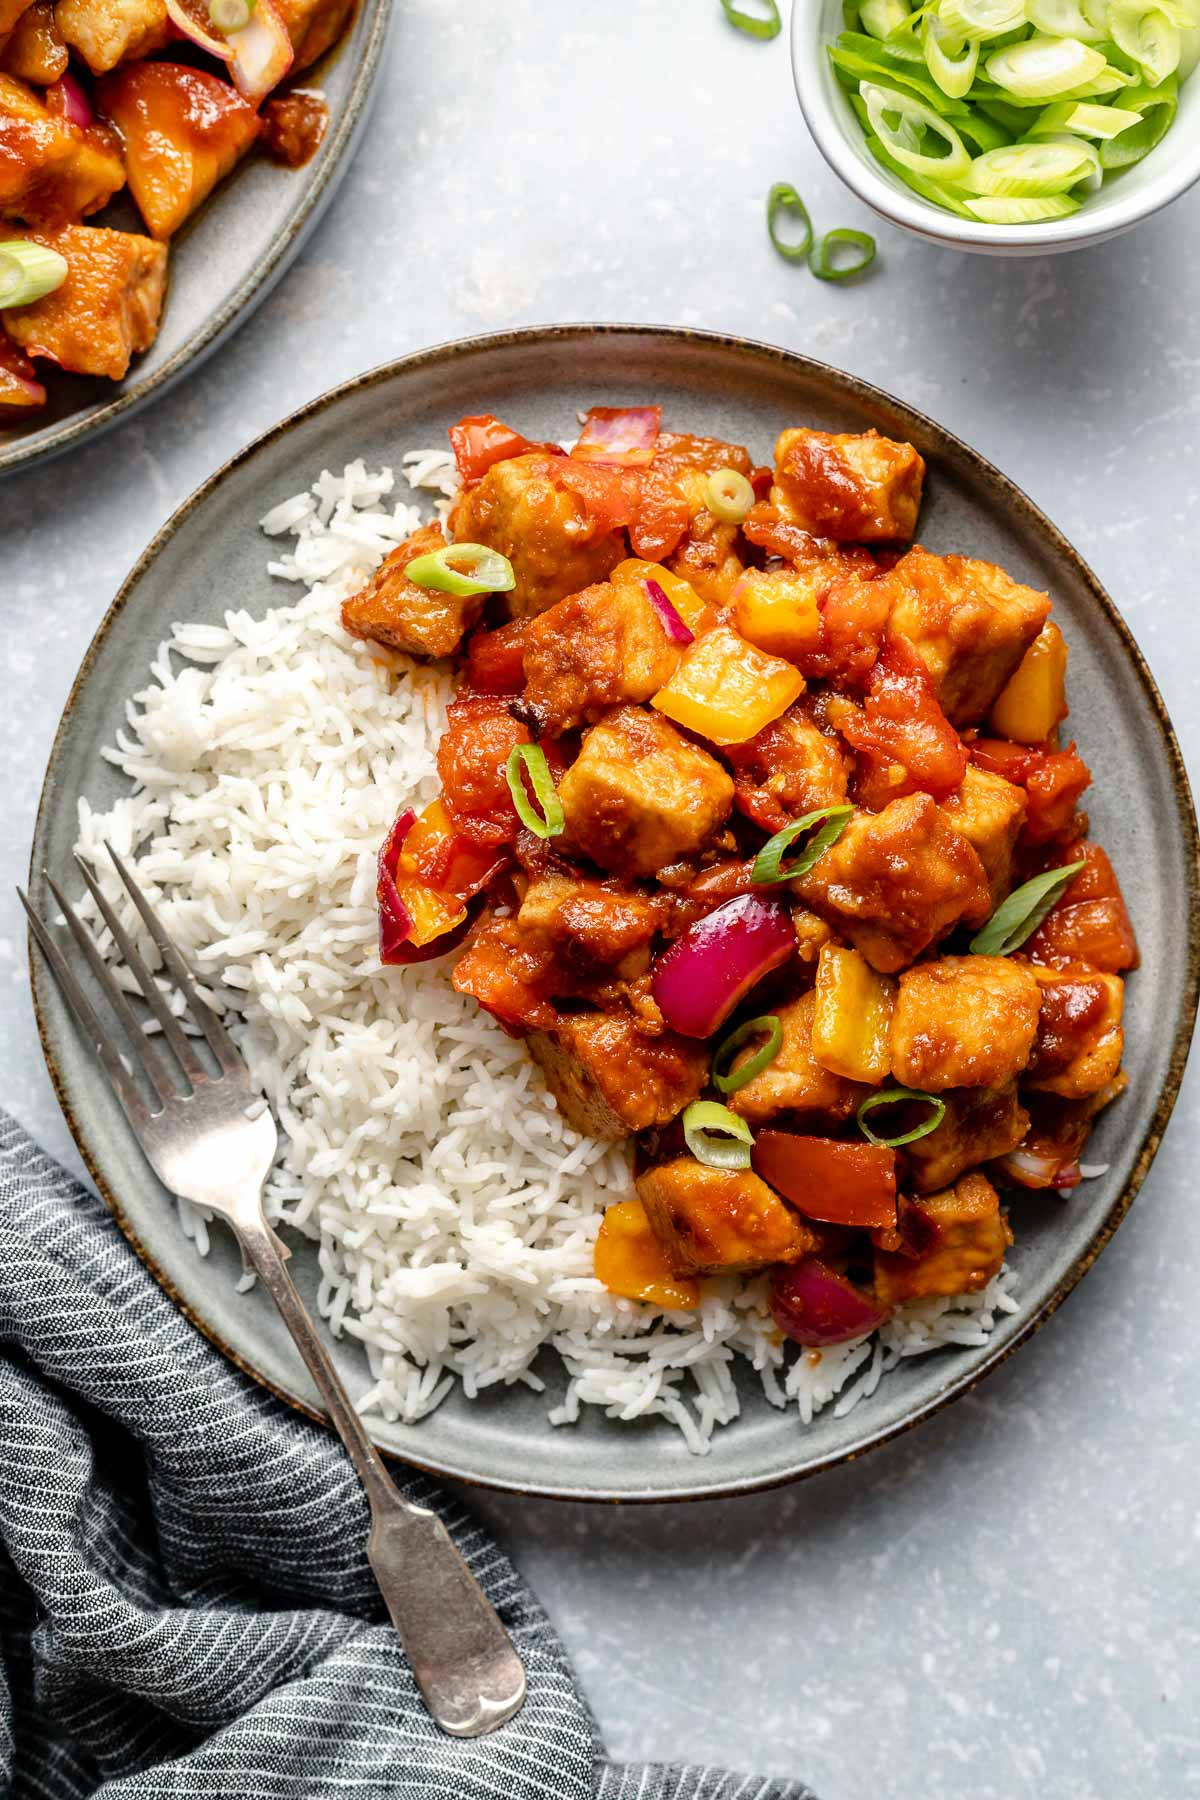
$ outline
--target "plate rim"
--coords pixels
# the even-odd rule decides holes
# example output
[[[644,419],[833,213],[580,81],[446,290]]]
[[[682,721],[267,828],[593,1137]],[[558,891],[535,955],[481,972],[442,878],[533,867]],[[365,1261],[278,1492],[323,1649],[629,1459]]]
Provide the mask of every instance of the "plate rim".
[[[259,308],[298,255],[349,168],[374,95],[394,0],[360,0],[347,32],[364,16],[369,24],[345,104],[333,127],[318,168],[304,181],[302,169],[292,174],[301,178],[298,201],[274,235],[266,255],[223,300],[202,327],[183,342],[165,364],[143,381],[122,382],[114,396],[44,429],[0,446],[0,476],[24,471],[95,438],[167,392],[198,367]],[[319,77],[321,69],[343,52],[345,38],[321,57],[313,69],[301,73]]]
[[[1141,649],[1115,603],[1086,560],[1023,489],[980,452],[915,407],[848,371],[766,341],[701,328],[605,321],[519,327],[448,340],[374,366],[305,403],[239,449],[178,505],[138,557],[103,615],[80,662],[56,726],[35,816],[28,872],[31,888],[40,875],[39,859],[54,782],[75,706],[110,629],[132,598],[143,575],[192,514],[259,452],[352,394],[458,357],[507,348],[529,349],[594,337],[639,337],[752,355],[827,384],[861,404],[892,413],[898,423],[951,450],[1072,565],[1088,595],[1114,629],[1153,714],[1167,760],[1186,865],[1187,946],[1179,1018],[1163,1081],[1127,1180],[1103,1216],[1083,1252],[1064,1270],[1043,1303],[1024,1319],[1008,1342],[988,1350],[900,1420],[875,1431],[863,1431],[844,1448],[794,1470],[719,1483],[705,1489],[607,1492],[477,1476],[380,1445],[383,1455],[440,1479],[501,1493],[594,1504],[649,1505],[727,1499],[787,1486],[852,1462],[907,1433],[974,1389],[1039,1331],[1089,1272],[1122,1223],[1142,1186],[1176,1103],[1193,1036],[1200,997],[1200,829],[1186,766],[1171,718]],[[168,1272],[153,1259],[96,1164],[85,1128],[73,1108],[56,1058],[43,1002],[49,979],[27,932],[30,989],[39,1041],[53,1089],[81,1159],[127,1240],[177,1308],[225,1357],[257,1383],[303,1415],[331,1429],[327,1418],[297,1394],[263,1374],[177,1291]]]

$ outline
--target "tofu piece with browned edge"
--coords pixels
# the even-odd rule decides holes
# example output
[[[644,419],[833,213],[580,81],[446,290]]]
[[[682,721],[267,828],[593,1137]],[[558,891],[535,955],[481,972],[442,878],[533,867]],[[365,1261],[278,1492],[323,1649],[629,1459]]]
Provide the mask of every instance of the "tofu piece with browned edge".
[[[899,1229],[909,1253],[876,1251],[874,1259],[875,1294],[882,1307],[892,1307],[911,1300],[976,1292],[986,1287],[1002,1267],[1005,1253],[1012,1240],[995,1187],[979,1172],[964,1176],[947,1190],[900,1202]]]
[[[536,945],[552,950],[571,967],[586,972],[602,967],[632,977],[645,967],[649,945],[660,926],[665,907],[657,897],[591,879],[548,873],[531,880],[520,905],[518,923],[524,936]]]
[[[892,1066],[897,1080],[907,1087],[934,1092],[963,1087],[997,1087],[1009,1082],[1026,1069],[1037,1033],[1042,991],[1030,968],[1004,956],[969,955],[941,957],[902,972],[891,1024]]]
[[[30,237],[59,251],[68,262],[68,275],[61,287],[30,306],[6,309],[0,316],[8,335],[32,357],[46,357],[73,372],[122,380],[133,355],[150,347],[157,334],[166,285],[168,247],[134,233],[74,225],[57,232],[28,233]]]
[[[847,1118],[868,1089],[826,1069],[815,1059],[812,1042],[816,1003],[816,995],[811,991],[774,1008],[784,1034],[780,1050],[769,1066],[729,1097],[729,1108],[756,1125],[782,1112],[799,1113],[828,1125]],[[734,1059],[734,1070],[752,1055],[759,1046],[752,1043]]]
[[[661,618],[640,583],[603,583],[591,586],[556,603],[530,623],[524,644],[525,703],[534,710],[543,733],[556,736],[599,718],[605,712],[622,704],[648,701],[671,676],[680,658],[680,647],[669,639]]]
[[[611,714],[587,733],[579,756],[562,777],[558,789],[565,816],[564,847],[570,847],[615,874],[631,877],[648,876],[701,848],[723,824],[732,806],[733,782],[719,762],[684,738],[664,717],[633,707],[624,707]]]
[[[463,492],[451,516],[451,533],[457,541],[483,543],[507,556],[513,566],[516,586],[505,598],[512,617],[533,617],[566,596],[605,579],[627,554],[624,535],[620,530],[601,531],[577,493],[551,479],[551,458],[537,451],[495,463],[477,484]]]
[[[705,1048],[667,1033],[649,1038],[638,1031],[631,1016],[620,1013],[592,1012],[562,1015],[552,1032],[533,1034],[526,1040],[565,1119],[577,1130],[591,1136],[616,1139],[667,1124],[698,1096],[709,1074]]]
[[[945,817],[976,851],[986,871],[993,909],[1011,890],[1013,853],[1026,813],[1026,797],[1023,789],[993,773],[968,764],[960,788],[941,803]]]
[[[726,1274],[751,1272],[777,1263],[795,1261],[817,1248],[818,1236],[753,1171],[713,1169],[685,1156],[643,1172],[635,1182],[652,1226],[676,1274]]]
[[[996,564],[957,555],[937,556],[916,545],[880,578],[890,596],[889,629],[910,641],[930,672],[941,707],[953,724],[960,728],[982,721],[1042,628],[1051,610],[1048,596],[1013,580]]]
[[[912,538],[920,506],[925,464],[913,445],[889,440],[872,431],[862,434],[833,434],[805,428],[784,430],[775,446],[775,481],[769,497],[785,518],[815,536],[846,542],[908,541]]]
[[[1122,1020],[1124,984],[1118,975],[1090,969],[1056,970],[1036,967],[1031,970],[1042,992],[1037,1034],[1027,1074],[1028,1087],[1074,1100],[1098,1093],[1114,1080],[1120,1069],[1124,1043]]]
[[[342,624],[350,635],[378,643],[411,656],[435,659],[451,656],[481,611],[484,596],[460,596],[420,586],[406,579],[405,568],[417,558],[444,548],[445,540],[440,524],[424,526],[390,553],[361,590],[342,603]]]
[[[946,1113],[933,1132],[904,1146],[911,1184],[919,1193],[934,1192],[949,1186],[966,1170],[1009,1153],[1022,1141],[1029,1127],[1029,1115],[1020,1104],[1015,1080],[995,1088],[970,1088],[945,1094]]]
[[[94,74],[104,74],[121,63],[143,58],[163,47],[169,40],[170,30],[165,0],[57,0],[56,19],[63,38],[80,56]]]
[[[125,172],[116,135],[101,123],[79,129],[47,108],[40,93],[10,74],[0,73],[0,217],[20,220],[37,229],[53,229],[101,209],[124,184]]]
[[[958,923],[981,924],[992,910],[986,872],[977,853],[926,793],[917,793],[892,801],[878,813],[856,812],[839,838],[795,885],[804,901],[853,944],[878,971],[889,974],[903,968]]]

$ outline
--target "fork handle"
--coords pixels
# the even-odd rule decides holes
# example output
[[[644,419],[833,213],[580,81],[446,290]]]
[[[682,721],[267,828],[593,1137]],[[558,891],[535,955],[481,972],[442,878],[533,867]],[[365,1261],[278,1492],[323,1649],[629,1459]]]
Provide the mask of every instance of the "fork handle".
[[[502,1624],[436,1513],[403,1499],[362,1424],[286,1267],[286,1248],[264,1221],[234,1227],[240,1244],[277,1307],[323,1397],[331,1419],[358,1471],[371,1507],[371,1526],[366,1553],[430,1714],[444,1731],[458,1737],[480,1736],[495,1729],[517,1713],[526,1695],[524,1668]]]

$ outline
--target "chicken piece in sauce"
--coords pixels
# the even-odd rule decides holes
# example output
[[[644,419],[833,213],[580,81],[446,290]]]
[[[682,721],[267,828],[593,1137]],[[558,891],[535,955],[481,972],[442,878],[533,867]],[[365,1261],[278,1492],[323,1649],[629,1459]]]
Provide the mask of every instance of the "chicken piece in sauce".
[[[812,990],[774,1009],[783,1033],[781,1049],[770,1065],[730,1096],[728,1103],[732,1111],[756,1125],[782,1112],[792,1113],[825,1126],[846,1120],[868,1090],[821,1065],[813,1053],[813,1033],[816,998]],[[733,1072],[752,1055],[755,1046],[749,1045],[734,1058]]]
[[[1029,1128],[1029,1115],[1020,1102],[1015,1080],[998,1087],[965,1088],[944,1093],[946,1113],[932,1132],[903,1146],[911,1186],[919,1193],[934,1192],[950,1186],[964,1171],[1008,1154],[1020,1144]]]
[[[68,275],[63,285],[30,306],[6,309],[0,317],[11,339],[33,357],[44,357],[73,372],[122,379],[134,354],[154,342],[166,288],[167,246],[136,234],[75,225],[57,232],[33,232],[26,235],[61,252],[68,264]]]
[[[941,803],[944,816],[975,850],[985,870],[993,907],[1006,897],[1012,886],[1013,855],[1026,815],[1026,798],[1023,789],[997,775],[969,763],[959,789]]]
[[[536,1033],[527,1040],[529,1050],[542,1069],[549,1088],[567,1121],[579,1131],[598,1137],[616,1139],[666,1125],[700,1094],[709,1073],[705,1048],[669,1033],[647,1038],[632,1017],[620,1011],[563,1014],[549,1033]]]
[[[625,888],[614,882],[602,882],[580,876],[547,873],[530,881],[516,917],[526,939],[552,951],[582,972],[611,967],[617,974],[632,977],[643,972],[649,961],[649,946],[661,928],[665,907],[663,899]]]
[[[55,229],[100,210],[125,183],[125,172],[115,134],[99,123],[82,129],[50,111],[41,95],[11,75],[0,74],[0,216],[23,221],[36,228]]]
[[[775,480],[769,499],[785,518],[817,537],[861,543],[911,540],[919,511],[925,467],[923,460],[913,446],[889,440],[872,431],[862,434],[832,434],[806,428],[784,430],[775,445]]]
[[[940,1093],[951,1088],[1000,1086],[1016,1077],[1027,1066],[1037,1033],[1041,994],[1030,968],[1001,955],[944,956],[902,971],[891,1024],[892,1068],[899,1082],[913,1089]]]
[[[149,56],[165,46],[169,40],[171,29],[164,0],[56,0],[56,21],[65,40],[97,76],[109,72],[120,64]]]
[[[636,555],[657,562],[674,555],[691,532],[694,522],[706,515],[700,531],[703,536],[712,517],[707,511],[704,489],[704,475],[728,468],[748,478],[754,473],[752,459],[744,446],[710,438],[659,430],[651,462],[641,476],[639,511],[630,528],[631,543]]]
[[[740,811],[772,835],[790,821],[820,808],[845,802],[853,762],[842,737],[821,730],[814,719],[812,701],[803,695],[786,713],[744,744],[727,746],[726,755],[734,770],[735,802]]]
[[[1100,1092],[1113,1081],[1120,1069],[1123,1052],[1123,982],[1116,974],[1084,969],[1051,970],[1038,968],[1032,971],[1042,993],[1038,1029],[1025,1080],[1028,1087],[1075,1100]]]
[[[603,529],[593,518],[580,495],[553,479],[554,460],[541,453],[531,453],[495,463],[477,484],[464,490],[450,518],[451,535],[458,541],[483,543],[505,555],[512,564],[516,586],[505,598],[513,617],[537,615],[568,595],[605,580],[627,553],[624,535],[617,529]]]
[[[748,1273],[778,1263],[795,1261],[818,1248],[822,1237],[753,1172],[712,1168],[685,1156],[639,1174],[635,1184],[648,1216],[675,1272],[680,1275]]]
[[[483,596],[462,596],[419,586],[406,578],[405,569],[418,558],[444,548],[445,538],[440,524],[423,527],[390,553],[361,590],[343,602],[341,615],[344,628],[352,635],[412,656],[435,659],[452,656],[481,611]]]
[[[21,81],[45,88],[57,81],[68,69],[69,51],[56,21],[52,0],[34,0],[23,13],[5,43],[0,46],[0,69]]]
[[[877,1251],[874,1259],[875,1293],[881,1305],[891,1308],[905,1301],[981,1291],[998,1274],[1012,1239],[995,1187],[982,1173],[966,1174],[949,1189],[912,1199],[901,1199],[899,1232],[905,1248],[896,1252]]]
[[[525,703],[537,719],[540,732],[556,736],[598,719],[604,712],[623,704],[649,701],[671,676],[680,658],[680,648],[668,636],[662,620],[640,582],[604,582],[563,599],[532,620],[524,637]]]
[[[175,63],[138,61],[105,78],[97,87],[98,105],[121,135],[130,191],[152,236],[162,241],[171,238],[258,138],[262,126],[256,108],[225,81],[202,70]]]

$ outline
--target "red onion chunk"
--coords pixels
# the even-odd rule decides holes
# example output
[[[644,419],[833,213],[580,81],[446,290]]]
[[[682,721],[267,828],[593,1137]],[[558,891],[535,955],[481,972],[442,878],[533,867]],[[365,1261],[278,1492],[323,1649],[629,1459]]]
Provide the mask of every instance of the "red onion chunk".
[[[694,636],[658,582],[650,577],[643,582],[648,597],[658,614],[670,641],[685,646],[694,642]]]
[[[701,1039],[712,1036],[755,983],[792,956],[797,945],[790,915],[781,902],[754,894],[739,895],[697,921],[658,958],[652,977],[652,993],[669,1026],[683,1036]]]
[[[653,459],[661,422],[661,408],[657,406],[621,409],[598,407],[589,411],[579,439],[570,454],[574,459],[635,467],[647,466]]]
[[[229,40],[215,29],[208,20],[206,10],[195,0],[189,5],[186,0],[165,0],[167,12],[171,22],[182,35],[209,53],[227,63],[231,60],[232,52]]]
[[[869,1294],[813,1256],[796,1263],[777,1267],[772,1278],[771,1307],[776,1324],[789,1337],[808,1348],[831,1345],[862,1336],[876,1329],[889,1315]]]
[[[271,0],[256,0],[249,22],[230,34],[228,40],[231,51],[230,66],[235,85],[245,98],[257,102],[271,92],[287,73],[294,59],[292,43],[282,17]]]
[[[378,856],[377,900],[379,915],[379,958],[384,964],[412,960],[401,952],[407,947],[413,924],[412,916],[399,893],[395,878],[399,855],[403,844],[416,819],[415,811],[409,807],[398,815]]]
[[[95,116],[87,94],[78,79],[68,72],[46,90],[45,99],[48,110],[55,112],[68,123],[84,131],[93,124]]]
[[[1064,1152],[1046,1148],[1019,1146],[999,1160],[995,1166],[1000,1178],[1030,1189],[1068,1189],[1078,1185],[1082,1177],[1077,1155],[1071,1151]]]

